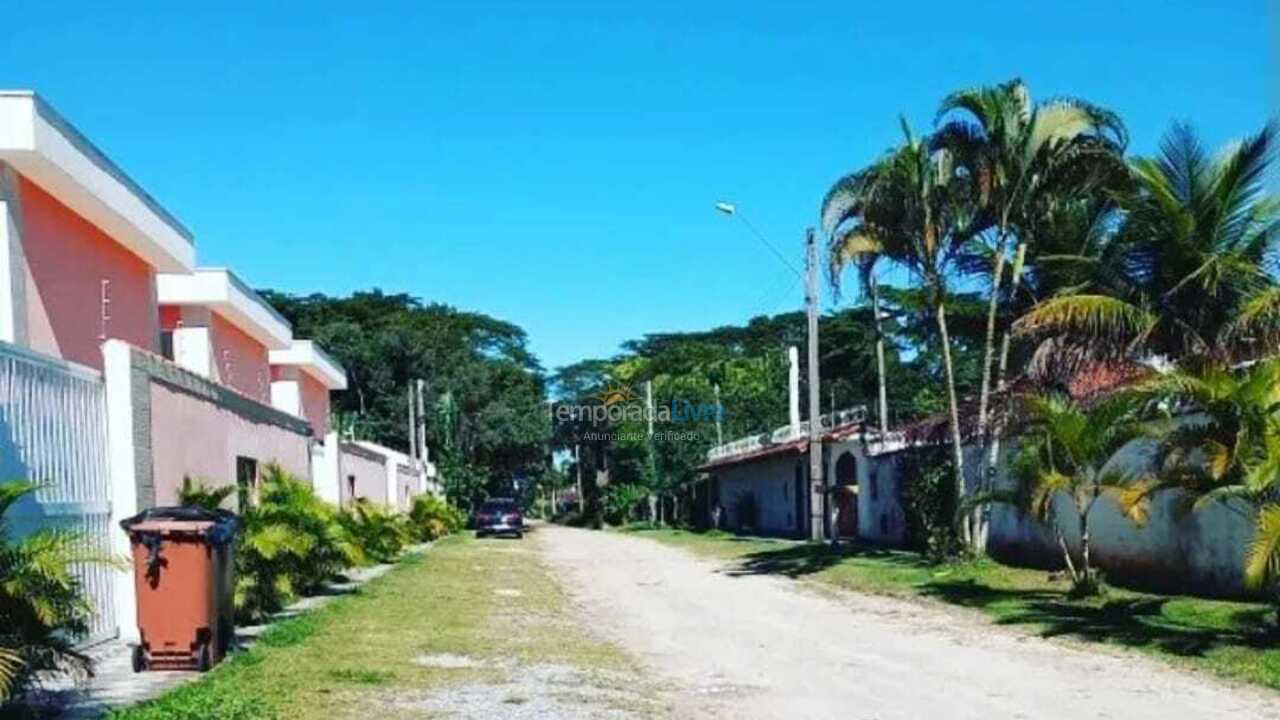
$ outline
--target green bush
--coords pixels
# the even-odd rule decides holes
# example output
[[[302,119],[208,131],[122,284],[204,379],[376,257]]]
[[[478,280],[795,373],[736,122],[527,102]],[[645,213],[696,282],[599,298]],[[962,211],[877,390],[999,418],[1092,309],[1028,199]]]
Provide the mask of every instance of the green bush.
[[[86,633],[94,611],[72,569],[75,565],[86,563],[123,564],[106,556],[86,550],[82,535],[57,529],[41,529],[19,541],[4,517],[19,500],[36,491],[36,485],[23,481],[0,482],[0,704],[32,684],[38,672],[59,669],[82,675],[91,673],[90,659],[75,650],[76,639]]]
[[[638,484],[620,484],[610,486],[607,490],[604,497],[604,518],[610,525],[619,525],[631,522],[636,516],[636,511],[642,507],[649,497],[649,490]]]
[[[406,545],[415,539],[413,528],[405,517],[374,504],[365,499],[359,499],[348,509],[341,511],[338,516],[339,521],[359,551],[362,560],[378,563],[387,563],[395,560]]]
[[[310,486],[273,464],[266,467],[258,503],[243,513],[244,528],[237,554],[236,610],[240,621],[254,621],[281,609],[302,594],[312,592],[360,560],[360,550],[339,519],[337,510],[319,498]]]
[[[408,515],[409,525],[414,535],[419,541],[430,542],[465,527],[466,519],[461,511],[447,503],[443,498],[428,494],[415,496]]]

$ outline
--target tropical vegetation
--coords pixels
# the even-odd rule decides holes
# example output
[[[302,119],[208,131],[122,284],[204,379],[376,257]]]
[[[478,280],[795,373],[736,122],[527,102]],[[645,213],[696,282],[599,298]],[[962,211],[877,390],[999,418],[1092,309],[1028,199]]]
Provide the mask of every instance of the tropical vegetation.
[[[85,538],[78,533],[46,527],[20,537],[9,513],[14,507],[37,491],[37,485],[24,481],[0,481],[0,704],[29,687],[39,672],[55,670],[80,676],[92,674],[90,659],[76,649],[77,643],[87,632],[94,612],[75,571],[77,566],[90,563],[118,565],[122,563],[91,549]]]

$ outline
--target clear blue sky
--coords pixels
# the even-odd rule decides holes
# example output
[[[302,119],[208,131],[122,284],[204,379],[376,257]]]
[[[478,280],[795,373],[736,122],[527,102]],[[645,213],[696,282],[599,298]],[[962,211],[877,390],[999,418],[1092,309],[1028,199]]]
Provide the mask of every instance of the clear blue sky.
[[[1074,94],[1114,108],[1128,121],[1136,150],[1148,153],[1172,118],[1190,119],[1215,144],[1260,128],[1267,114],[1269,33],[1265,1],[1009,3],[643,3],[403,5],[347,2],[326,11],[287,9],[190,10],[159,5],[127,14],[100,7],[9,0],[0,52],[0,86],[37,89],[195,232],[202,264],[231,266],[255,286],[339,293],[375,286],[494,315],[523,325],[547,367],[616,352],[618,343],[646,332],[698,329],[799,306],[802,294],[787,270],[738,223],[713,213],[713,202],[730,198],[777,245],[800,258],[803,231],[828,184],[842,172],[869,161],[896,139],[898,112],[925,128],[941,95],[956,88],[1023,76],[1037,98]]]

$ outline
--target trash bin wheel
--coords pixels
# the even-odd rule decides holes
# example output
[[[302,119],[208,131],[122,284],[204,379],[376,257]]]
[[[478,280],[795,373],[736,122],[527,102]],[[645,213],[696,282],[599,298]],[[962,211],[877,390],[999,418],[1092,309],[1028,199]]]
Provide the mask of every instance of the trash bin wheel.
[[[135,645],[132,649],[132,654],[131,659],[133,672],[138,673],[143,672],[146,668],[146,658],[144,650],[141,645]]]
[[[209,642],[203,642],[200,647],[197,660],[197,670],[201,672],[207,672],[211,666],[211,651]]]

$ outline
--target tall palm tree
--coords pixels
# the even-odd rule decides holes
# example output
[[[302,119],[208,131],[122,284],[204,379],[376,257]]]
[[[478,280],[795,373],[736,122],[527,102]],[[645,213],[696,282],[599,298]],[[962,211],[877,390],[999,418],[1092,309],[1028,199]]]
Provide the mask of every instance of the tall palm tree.
[[[1137,188],[1119,200],[1124,220],[1088,253],[1072,259],[1087,271],[1085,280],[1072,292],[1044,300],[1015,322],[1015,332],[1054,339],[1073,345],[1083,354],[1146,358],[1161,357],[1172,362],[1220,362],[1255,358],[1266,350],[1260,334],[1275,337],[1277,313],[1268,310],[1268,299],[1276,298],[1276,281],[1266,270],[1280,236],[1280,203],[1264,194],[1263,183],[1274,145],[1275,127],[1268,127],[1211,158],[1191,128],[1176,124],[1162,141],[1160,157],[1132,161],[1130,170]]]
[[[1122,494],[1130,485],[1131,475],[1111,460],[1123,447],[1144,433],[1140,425],[1132,421],[1135,405],[1129,397],[1119,395],[1088,409],[1058,396],[1034,397],[1025,400],[1025,413],[1019,417],[1026,427],[1021,447],[1014,461],[1014,473],[1019,482],[1021,504],[1053,529],[1072,582],[1072,592],[1076,595],[1092,595],[1101,588],[1092,562],[1089,514],[1103,494]],[[1073,558],[1057,520],[1056,498],[1064,495],[1071,500],[1080,537],[1080,553],[1078,566]]]
[[[877,415],[881,440],[887,436],[888,424],[887,385],[885,355],[885,337],[883,329],[879,283],[876,275],[877,267],[881,260],[880,254],[871,249],[856,236],[863,231],[854,223],[849,227],[842,228],[829,242],[829,268],[832,285],[839,291],[844,268],[849,265],[856,266],[861,293],[870,300],[873,319],[878,393],[877,398]]]
[[[1033,237],[1037,217],[1062,202],[1089,193],[1124,166],[1122,158],[1128,135],[1117,114],[1079,99],[1061,98],[1034,104],[1024,81],[1015,79],[1006,83],[958,91],[943,99],[937,115],[938,122],[947,121],[937,130],[935,142],[951,149],[976,182],[983,227],[994,235],[994,251],[991,258],[990,285],[977,419],[977,437],[987,445],[985,484],[994,474],[999,445],[998,436],[989,437],[991,418],[990,398],[993,392],[1004,390],[1009,350],[1008,331],[1003,332],[997,361],[995,340],[1010,238],[1016,241],[1015,266],[1011,282],[1016,293],[1022,262]],[[980,526],[986,525],[981,514],[973,521]]]
[[[831,239],[830,255],[833,265],[877,255],[904,268],[923,283],[939,335],[946,381],[953,454],[953,470],[957,496],[964,495],[962,440],[945,300],[947,279],[962,240],[962,231],[972,223],[970,195],[972,186],[963,175],[957,173],[953,155],[947,149],[936,149],[912,132],[905,119],[901,121],[905,141],[869,167],[839,179],[828,192],[821,205],[822,228]]]
[[[958,91],[946,97],[939,106],[938,121],[951,118],[936,131],[935,142],[950,149],[975,179],[982,223],[990,225],[994,233],[994,253],[979,401],[978,434],[983,439],[987,428],[997,319],[1009,240],[1016,239],[1019,257],[1024,254],[1037,216],[1048,206],[1088,192],[1120,164],[1127,137],[1125,127],[1117,114],[1079,99],[1062,98],[1042,103],[1032,103],[1027,85],[1019,78],[1002,84]],[[1007,363],[1007,353],[1001,353],[1001,370]]]

